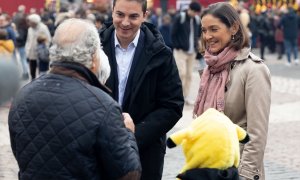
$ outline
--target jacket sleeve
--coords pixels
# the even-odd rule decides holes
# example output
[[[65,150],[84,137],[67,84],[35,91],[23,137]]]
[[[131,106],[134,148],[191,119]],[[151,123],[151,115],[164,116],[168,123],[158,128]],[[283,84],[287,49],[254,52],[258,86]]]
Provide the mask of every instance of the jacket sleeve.
[[[269,120],[269,116],[271,100],[271,86],[270,73],[268,69],[264,64],[260,63],[256,63],[255,68],[251,68],[247,76],[246,82],[245,93],[245,101],[247,117],[247,128],[246,130],[250,137],[250,141],[245,145],[242,152],[241,161],[239,168],[239,172],[241,176],[251,179],[255,178],[255,176],[261,177],[263,174],[263,161],[264,153],[267,141],[268,126]]]
[[[100,126],[98,130],[97,141],[97,149],[98,155],[97,155],[101,165],[102,165],[107,176],[104,178],[111,179],[125,179],[132,180],[139,179],[141,172],[141,167],[138,150],[134,135],[131,131],[126,128],[122,119],[123,119],[120,108],[118,107],[116,103],[113,103],[108,110],[103,122]]]
[[[176,48],[179,47],[177,37],[179,32],[178,32],[180,24],[180,14],[177,14],[175,17],[175,18],[172,24],[171,34],[171,38],[173,46],[174,47]]]
[[[182,113],[184,102],[181,82],[175,61],[172,55],[167,54],[168,58],[158,71],[159,73],[156,86],[156,109],[148,114],[142,121],[142,123],[137,124],[135,130],[135,134],[140,152],[145,148],[149,147],[153,142],[166,134],[178,121],[182,117]]]
[[[15,141],[16,135],[15,128],[13,128],[17,126],[14,120],[17,112],[16,113],[16,108],[14,102],[13,102],[10,109],[8,117],[8,123],[9,129],[10,141],[11,147],[14,157],[16,157],[16,146]]]

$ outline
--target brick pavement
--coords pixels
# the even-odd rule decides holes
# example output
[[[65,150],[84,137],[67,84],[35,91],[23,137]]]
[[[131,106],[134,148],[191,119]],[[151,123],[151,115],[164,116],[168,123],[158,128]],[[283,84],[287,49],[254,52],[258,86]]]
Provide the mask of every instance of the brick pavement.
[[[7,119],[8,110],[7,106],[5,107],[1,106],[3,107],[0,107],[0,180],[15,180],[17,179],[18,167],[14,157],[11,150],[8,130]]]
[[[276,56],[269,55],[269,59],[273,59],[275,60],[268,60],[266,63],[270,68],[272,74],[276,74],[272,78],[272,100],[268,140],[265,156],[266,178],[268,180],[300,180],[300,152],[300,125],[300,76],[296,76],[300,71],[300,66],[296,67],[286,67],[283,65],[284,61],[276,61],[274,57]],[[8,132],[7,119],[8,107],[0,107],[0,180],[12,180],[17,179],[17,164],[11,152]],[[167,149],[164,172],[163,176],[163,180],[173,180],[181,168],[184,163],[184,159],[180,147],[171,149]],[[192,106],[186,106],[183,113],[183,117],[170,132],[171,133],[188,125],[191,122]],[[193,82],[190,99],[195,99],[196,97],[198,87],[199,79],[197,72],[195,72],[193,78]]]

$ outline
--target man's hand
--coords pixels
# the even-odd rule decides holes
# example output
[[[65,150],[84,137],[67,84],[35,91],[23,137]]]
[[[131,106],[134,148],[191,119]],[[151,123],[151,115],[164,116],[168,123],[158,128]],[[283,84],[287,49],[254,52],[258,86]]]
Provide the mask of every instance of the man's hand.
[[[128,113],[122,113],[124,120],[125,127],[129,129],[134,133],[135,131],[135,126],[131,117]]]

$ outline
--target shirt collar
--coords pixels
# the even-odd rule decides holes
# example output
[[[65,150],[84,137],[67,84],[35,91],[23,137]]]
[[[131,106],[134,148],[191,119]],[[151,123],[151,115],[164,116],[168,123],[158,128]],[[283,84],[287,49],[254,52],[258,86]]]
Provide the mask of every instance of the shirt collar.
[[[140,34],[140,29],[139,29],[134,39],[129,45],[129,47],[132,43],[134,47],[136,47],[138,43],[138,41]],[[115,46],[116,47],[121,47],[121,46],[116,35],[116,31],[114,31]]]

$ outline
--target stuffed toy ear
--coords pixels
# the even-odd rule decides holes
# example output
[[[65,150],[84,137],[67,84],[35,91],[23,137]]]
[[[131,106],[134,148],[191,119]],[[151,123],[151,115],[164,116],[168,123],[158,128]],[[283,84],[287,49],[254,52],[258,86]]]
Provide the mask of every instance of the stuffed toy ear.
[[[170,136],[167,140],[167,146],[170,148],[172,148],[180,144],[181,144],[181,143],[186,137],[187,131],[186,129],[182,129],[182,130],[176,132]]]
[[[166,143],[168,148],[172,148],[177,146],[176,145],[173,140],[169,137],[170,138],[168,138]]]
[[[250,140],[250,138],[246,131],[242,128],[237,125],[236,126],[236,127],[238,138],[240,142],[241,143],[245,144],[246,143]]]

